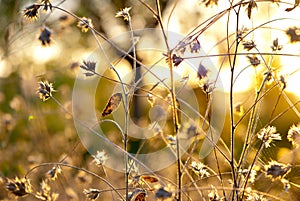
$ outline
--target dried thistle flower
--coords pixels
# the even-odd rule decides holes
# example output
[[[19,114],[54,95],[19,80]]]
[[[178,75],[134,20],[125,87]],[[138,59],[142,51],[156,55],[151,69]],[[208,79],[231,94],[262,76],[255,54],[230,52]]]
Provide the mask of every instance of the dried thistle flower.
[[[290,128],[287,135],[287,139],[291,142],[292,142],[293,146],[298,147],[300,143],[300,124],[296,125],[298,126],[292,125]]]
[[[36,4],[32,4],[32,5],[26,7],[24,11],[23,10],[24,17],[25,17],[31,20],[34,20],[38,18],[38,9],[39,9],[41,5]]]
[[[243,42],[244,50],[245,48],[248,52],[249,51],[255,47],[257,46],[255,45],[254,41],[250,40],[252,41],[249,41]]]
[[[58,198],[59,194],[51,192],[51,188],[49,184],[45,181],[43,180],[41,184],[41,188],[40,192],[37,192],[35,196],[37,196],[35,197],[41,200],[48,201],[54,201]]]
[[[44,46],[49,45],[51,42],[51,32],[47,27],[43,27],[41,30],[41,32],[38,39],[41,41],[43,47]]]
[[[59,174],[63,171],[62,170],[60,166],[58,165],[55,166],[50,170],[47,172],[47,177],[52,180],[56,180],[56,179],[58,175]]]
[[[277,178],[280,179],[282,178],[290,171],[291,167],[289,164],[287,165],[280,163],[276,161],[272,161],[267,165],[265,167],[267,177],[268,176],[272,178],[272,180],[277,179]]]
[[[85,189],[84,189],[83,193],[85,194],[88,200],[96,200],[99,196],[101,192],[99,191],[101,190],[95,189],[90,188],[89,190]]]
[[[300,41],[300,27],[292,27],[292,28],[290,27],[287,31],[286,29],[286,33],[290,38],[291,43],[298,42]]]
[[[210,172],[209,174],[207,167],[202,163],[200,162],[193,161],[190,166],[190,167],[196,175],[201,177],[202,178],[210,176]]]
[[[279,51],[284,47],[281,45],[279,45],[278,39],[277,37],[274,41],[273,39],[273,45],[271,47],[273,51]]]
[[[41,82],[37,82],[39,83],[39,87],[37,92],[39,93],[39,96],[41,100],[45,101],[49,99],[52,95],[52,92],[56,92],[55,91],[53,88],[53,84],[48,82],[49,81],[39,81]]]
[[[266,148],[270,147],[270,143],[274,140],[281,140],[281,137],[279,133],[276,133],[276,128],[273,126],[267,126],[267,127],[260,130],[258,134],[258,138],[263,141],[264,144]]]
[[[250,62],[253,67],[257,67],[260,63],[260,61],[254,54],[251,58],[251,56],[247,56],[247,58],[248,58]]]
[[[85,73],[85,74],[88,78],[88,76],[93,76],[95,74],[96,62],[92,61],[83,61],[83,63],[84,64],[80,65],[80,69],[81,68],[85,70],[89,72]]]
[[[78,21],[77,27],[81,28],[82,33],[83,32],[87,32],[90,28],[93,28],[92,20],[89,18],[84,17],[82,18]]]
[[[108,156],[107,156],[105,151],[97,151],[97,154],[96,155],[92,155],[93,159],[94,158],[92,162],[94,162],[97,166],[101,166],[104,165],[104,164],[108,158]]]
[[[20,196],[22,196],[32,193],[32,188],[29,179],[25,178],[18,179],[20,178],[16,177],[14,180],[8,179],[8,182],[6,186],[6,189],[14,194],[14,195],[22,197]]]
[[[208,71],[204,66],[202,63],[200,63],[198,68],[197,75],[197,76],[200,80],[207,76]]]
[[[125,21],[129,21],[130,17],[130,13],[129,12],[131,9],[131,7],[127,7],[125,8],[120,11],[116,13],[115,17],[123,17]]]

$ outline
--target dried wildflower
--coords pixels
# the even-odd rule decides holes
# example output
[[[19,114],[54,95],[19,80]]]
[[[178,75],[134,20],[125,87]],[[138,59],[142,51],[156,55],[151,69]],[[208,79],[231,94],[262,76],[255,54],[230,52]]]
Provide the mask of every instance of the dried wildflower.
[[[7,186],[6,184],[6,189],[15,195],[20,197],[28,194],[32,193],[32,190],[30,182],[27,178],[22,178],[20,179],[17,177],[13,180],[8,179]]]
[[[140,178],[144,181],[150,183],[154,183],[159,181],[159,180],[156,176],[150,175],[141,175]]]
[[[272,180],[279,178],[280,179],[282,178],[290,171],[291,167],[289,164],[287,165],[274,161],[270,161],[268,165],[265,166],[266,174],[268,176],[272,178]]]
[[[177,67],[184,59],[182,57],[178,56],[175,54],[173,54],[172,57],[172,61],[175,67]]]
[[[156,189],[155,196],[157,199],[161,199],[163,200],[169,198],[171,198],[173,194],[171,194],[173,193],[167,190],[163,187],[160,187],[157,191]]]
[[[212,201],[219,201],[223,199],[218,195],[218,193],[217,189],[213,186],[212,187],[213,190],[210,191],[208,195],[209,200]]]
[[[116,93],[112,95],[109,100],[105,107],[105,109],[103,111],[101,116],[104,117],[114,112],[119,106],[121,102],[122,98],[122,93]]]
[[[244,50],[245,48],[248,52],[249,51],[255,47],[257,46],[255,45],[254,41],[250,40],[252,41],[249,41],[243,42]]]
[[[176,51],[181,52],[179,53],[184,54],[186,50],[186,46],[187,46],[186,42],[182,41],[181,41],[176,49]]]
[[[135,188],[133,192],[129,194],[129,201],[145,201],[145,196],[146,198],[147,194],[146,190],[138,188],[136,190]]]
[[[281,45],[279,45],[278,39],[277,37],[274,41],[273,39],[273,45],[271,47],[273,51],[279,51],[284,47]]]
[[[293,43],[295,42],[299,42],[300,40],[300,27],[295,27],[291,28],[291,26],[287,31],[286,29],[286,34],[290,37],[290,41]]]
[[[270,147],[270,143],[274,140],[281,140],[281,137],[279,133],[276,133],[276,128],[272,126],[268,126],[268,127],[261,129],[258,134],[258,138],[263,141],[264,144],[266,148]]]
[[[95,189],[90,188],[89,190],[85,189],[84,189],[83,193],[85,194],[88,200],[96,200],[99,196],[101,192],[99,191],[101,190]]]
[[[247,56],[247,58],[248,58],[250,62],[253,67],[257,67],[260,63],[260,61],[254,54],[251,58],[251,56]]]
[[[292,125],[290,128],[287,135],[287,139],[291,142],[292,142],[293,146],[294,146],[298,147],[300,142],[300,124],[296,125],[298,126]]]
[[[43,47],[44,46],[49,45],[51,42],[51,32],[47,27],[43,27],[41,30],[41,32],[38,39],[41,41]]]
[[[41,100],[45,101],[49,99],[52,95],[52,92],[56,92],[55,91],[53,88],[52,83],[50,83],[47,81],[40,81],[39,83],[39,87],[37,92],[39,93],[39,96]]]
[[[81,68],[85,70],[89,72],[85,73],[84,73],[87,77],[90,76],[96,75],[95,74],[96,62],[92,61],[84,61],[83,59],[83,63],[84,64],[80,65],[80,69]]]
[[[44,4],[43,10],[46,11],[48,11],[49,8],[52,12],[52,3],[51,5],[50,0],[41,0],[42,4]]]
[[[60,166],[58,165],[55,166],[50,170],[47,172],[47,177],[52,180],[56,180],[56,179],[58,175],[59,174],[63,171],[62,170]]]
[[[250,0],[248,3],[248,7],[246,8],[247,12],[247,15],[249,19],[251,19],[252,9],[257,8],[257,4],[254,0]]]
[[[197,38],[195,39],[194,39],[190,45],[190,49],[191,53],[198,53],[199,52],[201,47],[200,43]]]
[[[201,64],[203,63],[200,63],[198,68],[197,75],[200,80],[207,76],[208,70]]]
[[[97,166],[101,166],[104,165],[105,161],[109,158],[108,157],[105,152],[106,151],[97,151],[97,154],[96,155],[92,155],[93,159],[94,157],[93,161]]]
[[[242,39],[243,39],[244,35],[249,31],[248,28],[247,28],[243,26],[242,27],[242,28],[238,30],[237,37],[237,38]]]
[[[31,5],[26,7],[24,11],[24,16],[29,19],[32,20],[34,20],[38,18],[38,10],[40,7],[40,5],[34,4]]]
[[[127,7],[125,8],[120,11],[116,13],[115,17],[123,17],[125,21],[129,21],[130,17],[130,13],[129,12],[131,9],[131,7]]]
[[[93,28],[92,20],[89,18],[84,17],[79,20],[81,21],[78,21],[77,27],[81,28],[82,33],[83,32],[87,32],[90,28]]]
[[[207,168],[203,163],[194,161],[190,164],[192,165],[190,166],[193,171],[196,175],[201,177],[201,178],[210,176],[210,173],[209,173]]]
[[[41,200],[48,201],[54,201],[58,198],[59,194],[51,192],[51,188],[47,182],[43,181],[42,181],[41,185],[41,189],[39,193],[38,191],[35,196],[37,196],[35,197]]]
[[[205,3],[205,5],[207,8],[210,4],[211,6],[216,5],[217,7],[218,3],[218,0],[201,0],[203,1],[200,0],[199,3]]]

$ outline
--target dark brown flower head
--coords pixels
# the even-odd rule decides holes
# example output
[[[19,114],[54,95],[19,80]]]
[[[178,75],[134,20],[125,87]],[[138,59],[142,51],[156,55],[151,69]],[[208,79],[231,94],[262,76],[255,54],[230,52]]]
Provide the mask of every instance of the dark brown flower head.
[[[156,189],[155,196],[157,199],[162,199],[162,200],[164,199],[171,198],[173,194],[169,191],[167,189],[166,191],[164,187],[160,187],[157,191]]]
[[[199,52],[201,47],[200,43],[197,38],[195,39],[194,39],[190,45],[191,54],[192,53],[198,53]]]
[[[252,66],[255,67],[259,65],[260,64],[260,60],[254,55],[252,56],[247,56],[247,57],[249,60]]]
[[[80,69],[81,68],[89,72],[85,73],[85,74],[88,78],[88,76],[93,76],[95,74],[96,62],[90,61],[83,61],[83,63],[84,64],[80,65]]]
[[[286,165],[275,161],[270,161],[268,165],[265,166],[266,174],[268,176],[272,178],[273,180],[278,178],[281,179],[283,177],[290,171],[291,167],[290,165]]]
[[[9,178],[6,188],[6,189],[14,194],[14,195],[19,196],[23,196],[28,194],[32,192],[32,190],[30,182],[27,178],[23,178],[19,179],[17,176],[14,180],[10,180]]]
[[[172,62],[173,62],[175,67],[177,67],[184,59],[182,57],[178,56],[175,54],[173,54],[172,57]]]
[[[32,20],[34,20],[38,18],[38,10],[40,7],[40,5],[34,4],[31,5],[26,7],[24,11],[24,16],[29,19]]]
[[[52,180],[55,180],[57,178],[58,174],[59,174],[63,171],[62,170],[60,166],[54,166],[52,169],[47,172],[47,176]]]
[[[52,92],[56,92],[55,91],[53,88],[52,83],[50,83],[47,81],[40,81],[39,83],[39,87],[37,93],[38,91],[41,100],[45,101],[49,99],[52,95]]]
[[[204,66],[202,63],[200,63],[198,69],[197,75],[200,80],[207,76],[208,71]]]
[[[89,188],[91,189],[87,190],[85,189],[83,192],[86,196],[88,200],[96,200],[99,196],[101,192],[99,191],[101,190],[95,189]]]
[[[251,18],[252,10],[253,8],[257,8],[257,4],[254,0],[250,0],[246,9],[247,11],[247,15],[250,20]]]
[[[286,33],[290,38],[290,42],[295,43],[295,42],[299,42],[300,40],[300,27],[290,27],[287,31],[286,29]]]
[[[43,10],[46,11],[48,11],[48,9],[52,11],[52,3],[51,5],[50,0],[41,0],[42,4],[44,4]]]
[[[92,20],[89,18],[84,17],[82,18],[81,18],[80,22],[79,20],[77,25],[80,29],[81,27],[81,29],[82,32],[86,32],[90,29],[88,28],[93,28]]]
[[[51,42],[51,32],[47,27],[43,27],[41,30],[41,31],[40,35],[38,39],[41,41],[43,47],[44,46],[49,45]]]
[[[250,40],[252,41],[249,41],[243,42],[244,50],[245,48],[248,52],[249,51],[255,47],[257,46],[255,45],[254,41]]]
[[[277,37],[274,41],[273,39],[273,45],[271,47],[273,51],[279,51],[284,47],[281,45],[279,45],[278,39]]]

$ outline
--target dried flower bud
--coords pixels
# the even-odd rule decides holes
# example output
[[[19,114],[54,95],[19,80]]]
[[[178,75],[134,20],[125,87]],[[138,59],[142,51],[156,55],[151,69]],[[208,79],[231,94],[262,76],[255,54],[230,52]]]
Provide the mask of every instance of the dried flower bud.
[[[34,4],[31,5],[26,7],[24,11],[24,16],[29,19],[34,20],[38,18],[38,10],[40,7],[40,5]]]
[[[250,40],[252,41],[247,41],[243,43],[244,49],[247,49],[245,50],[249,51],[255,47],[257,46],[255,45],[254,41]]]
[[[93,28],[92,20],[89,18],[84,17],[79,21],[78,22],[77,27],[81,28],[82,33],[83,32],[87,32],[90,28]]]
[[[96,200],[99,196],[101,192],[99,191],[101,190],[95,189],[90,188],[89,190],[85,189],[84,189],[83,193],[85,194],[88,200]]]
[[[115,17],[123,17],[125,21],[129,21],[130,17],[130,13],[129,12],[131,9],[131,7],[127,7],[125,8],[120,11],[116,13]]]
[[[33,192],[32,191],[32,190],[30,182],[27,178],[23,178],[19,179],[17,176],[14,180],[10,180],[9,178],[6,188],[6,189],[11,192],[15,195],[20,197],[26,195]]]
[[[277,37],[274,41],[273,39],[273,46],[271,46],[272,50],[275,51],[280,51],[283,47],[284,46],[280,45],[279,46],[278,39]]]
[[[285,176],[290,170],[291,169],[290,165],[286,165],[275,161],[270,161],[268,165],[265,166],[266,174],[266,175],[271,177],[273,179],[281,178]]]
[[[39,83],[39,87],[37,93],[38,91],[41,100],[45,101],[49,99],[52,95],[52,92],[56,92],[55,91],[53,88],[52,83],[50,83],[47,81],[40,81]]]
[[[38,39],[41,41],[43,47],[44,46],[49,45],[51,42],[51,32],[47,27],[43,27],[41,30],[41,31],[40,35]]]
[[[252,56],[247,56],[247,57],[249,60],[252,66],[256,67],[260,64],[260,60],[254,55],[251,57]]]

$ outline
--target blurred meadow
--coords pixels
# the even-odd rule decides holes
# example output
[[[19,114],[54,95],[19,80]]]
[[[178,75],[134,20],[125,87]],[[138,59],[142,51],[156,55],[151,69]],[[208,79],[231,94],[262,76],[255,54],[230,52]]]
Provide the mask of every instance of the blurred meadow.
[[[0,0],[0,196],[0,200],[131,200],[300,200],[300,156],[299,152],[300,136],[300,28],[299,1],[261,0],[238,1],[212,0],[125,0],[51,0],[32,1],[22,0]],[[182,156],[170,166],[155,172],[139,173],[139,164],[125,166],[130,169],[127,174],[105,167],[105,161],[110,153],[101,153],[102,147],[97,148],[100,154],[93,156],[82,142],[74,124],[74,88],[77,79],[84,80],[93,79],[100,71],[105,78],[98,82],[94,97],[97,120],[117,120],[110,114],[116,112],[119,119],[128,116],[141,127],[145,127],[162,114],[167,116],[165,127],[152,132],[160,133],[149,139],[127,138],[126,127],[123,135],[114,124],[104,123],[100,126],[107,138],[129,153],[148,153],[166,146],[172,148],[176,154],[179,146],[179,130],[194,141]],[[186,85],[190,86],[196,98],[199,121],[197,125],[175,121],[181,107],[175,105],[182,103],[172,89],[177,84],[181,85],[175,89],[180,91]],[[201,146],[209,136],[212,115],[221,116],[225,110],[220,139],[208,139],[213,149],[203,158],[199,157]],[[148,34],[145,38],[133,40],[128,33],[136,34],[135,30],[143,30],[148,28],[169,31],[169,44],[173,51],[155,51],[166,45],[157,35]],[[170,82],[170,91],[150,84],[131,91],[135,79],[133,75],[142,77],[145,82],[155,78],[144,76],[148,66],[154,75],[159,75],[158,86],[164,83],[162,73]],[[127,54],[109,51],[115,47],[108,46],[107,56],[111,59],[117,74],[110,69],[104,55],[98,57],[99,43],[108,45],[107,40],[119,37]],[[117,84],[118,76],[124,81],[118,83],[124,101],[124,91],[128,92],[129,102],[128,111],[123,112],[127,104],[119,100],[120,107],[103,115],[108,104],[113,103],[113,92]],[[222,93],[226,100],[212,100],[217,81],[223,84],[216,93]],[[86,109],[89,102],[83,96],[77,101],[78,111]],[[137,51],[135,55],[130,49],[132,40],[137,49],[150,45],[154,50]],[[152,109],[160,101],[168,104],[164,109],[168,114]],[[189,70],[189,61],[193,62],[198,62],[194,71]],[[172,41],[172,33],[183,37]],[[147,66],[140,69],[134,68],[137,60],[139,66]],[[211,103],[218,105],[213,114]],[[140,132],[128,129],[137,137]],[[173,81],[170,77],[171,71],[175,74]],[[97,63],[94,69],[91,59]],[[198,55],[200,48],[203,55]]]

